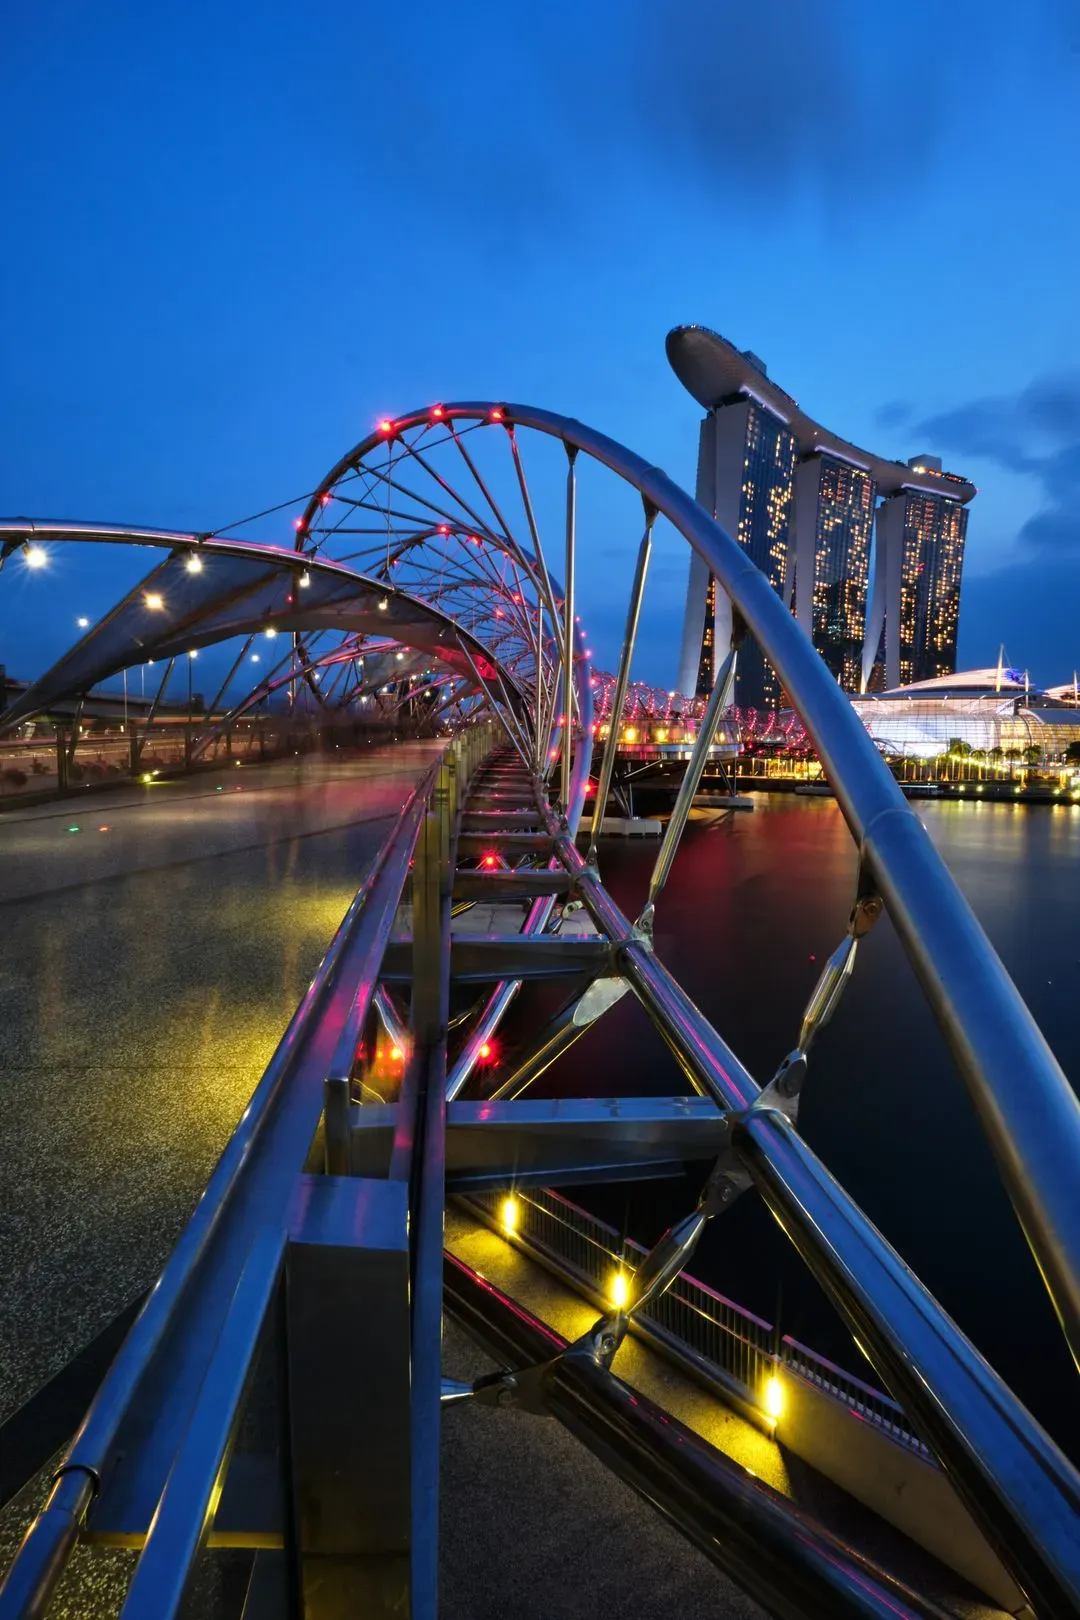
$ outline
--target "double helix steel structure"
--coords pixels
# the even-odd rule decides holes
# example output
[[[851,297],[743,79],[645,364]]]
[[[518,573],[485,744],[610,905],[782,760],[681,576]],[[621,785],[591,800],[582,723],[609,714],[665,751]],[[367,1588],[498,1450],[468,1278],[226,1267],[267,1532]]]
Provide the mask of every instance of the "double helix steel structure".
[[[434,1616],[438,1609],[439,1436],[453,1406],[470,1401],[559,1419],[768,1608],[782,1615],[930,1615],[934,1604],[712,1448],[622,1381],[616,1357],[636,1324],[665,1332],[664,1299],[701,1314],[703,1297],[679,1290],[701,1232],[746,1193],[760,1197],[828,1295],[888,1391],[879,1414],[916,1453],[931,1455],[1016,1586],[1016,1610],[1047,1617],[1080,1614],[1080,1476],[820,1161],[797,1127],[814,1041],[844,993],[864,934],[887,911],[946,1038],[1074,1357],[1080,1355],[1080,1106],[1013,984],[842,692],[763,574],[695,501],[652,464],[573,419],[504,401],[438,405],[388,420],[340,460],[303,505],[286,548],[241,538],[8,521],[0,529],[4,557],[73,542],[116,542],[164,551],[145,579],[0,718],[7,731],[123,669],[229,641],[240,669],[255,636],[281,634],[281,663],[251,691],[209,705],[205,736],[229,732],[252,706],[284,691],[313,724],[330,724],[390,686],[442,741],[360,888],[197,1206],[63,1460],[0,1592],[2,1620],[43,1614],[80,1537],[140,1549],[122,1611],[126,1620],[178,1615],[208,1549],[242,1547],[274,1552],[284,1614]],[[760,1085],[681,988],[654,948],[654,919],[715,731],[729,708],[739,643],[748,631],[766,652],[823,765],[859,854],[849,922],[811,997],[787,1059]],[[653,545],[688,542],[734,602],[734,629],[636,918],[624,914],[605,887],[597,850],[616,749],[606,749],[579,849],[592,761],[594,675],[576,594],[578,552],[633,521],[641,530],[618,671],[603,687],[606,713],[624,714]],[[572,1343],[443,1248],[447,1201],[657,1174],[697,1161],[708,1168],[699,1202],[633,1265],[622,1296]],[[624,995],[635,996],[677,1060],[693,1096],[589,1100],[526,1095],[534,1080]],[[561,982],[562,996],[533,1019],[494,1088],[483,1059],[523,986]],[[494,1357],[499,1370],[470,1384],[442,1377],[443,1315],[453,1315]],[[852,1387],[849,1402],[874,1416],[869,1386]],[[537,1192],[537,1220],[553,1221],[551,1195]],[[756,1367],[768,1348],[747,1334]]]

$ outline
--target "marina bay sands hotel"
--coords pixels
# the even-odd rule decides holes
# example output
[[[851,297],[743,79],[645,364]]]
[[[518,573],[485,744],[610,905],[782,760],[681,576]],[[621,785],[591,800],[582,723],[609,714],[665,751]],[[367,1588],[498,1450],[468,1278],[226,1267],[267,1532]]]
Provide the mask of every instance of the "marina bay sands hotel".
[[[864,451],[822,428],[768,377],[764,362],[702,326],[683,326],[668,333],[667,355],[680,380],[707,412],[700,429],[697,498],[740,543],[793,611],[845,691],[889,688],[954,673],[967,507],[977,490],[968,480],[941,470],[940,459],[925,454],[899,464]],[[731,640],[731,602],[696,554],[692,559],[681,647],[678,689],[687,694],[707,694]],[[748,640],[739,653],[736,701],[743,708],[772,709],[781,705],[780,683],[757,645]]]

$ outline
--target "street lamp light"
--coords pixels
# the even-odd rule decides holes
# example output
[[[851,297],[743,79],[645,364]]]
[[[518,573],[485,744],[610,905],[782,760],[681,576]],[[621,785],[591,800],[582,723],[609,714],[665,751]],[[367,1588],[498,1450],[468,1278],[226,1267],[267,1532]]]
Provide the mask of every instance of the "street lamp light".
[[[23,547],[23,553],[26,566],[32,569],[39,569],[47,565],[48,559],[48,554],[42,546],[27,541]]]

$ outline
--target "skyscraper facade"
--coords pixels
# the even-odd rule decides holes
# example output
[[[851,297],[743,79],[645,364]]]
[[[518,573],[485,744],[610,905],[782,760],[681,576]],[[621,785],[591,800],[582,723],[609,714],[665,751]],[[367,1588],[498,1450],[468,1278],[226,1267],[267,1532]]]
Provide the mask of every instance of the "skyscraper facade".
[[[736,398],[709,413],[700,429],[697,497],[739,542],[781,596],[786,591],[789,560],[788,536],[794,481],[796,443],[783,420],[751,397]],[[697,557],[692,564],[680,670],[681,689],[706,696],[731,645],[731,602]],[[759,647],[748,637],[739,653],[735,703],[746,708],[775,708],[779,700],[779,684]]]
[[[794,590],[797,617],[834,676],[848,692],[860,690],[876,488],[868,469],[823,453],[815,453],[802,459],[796,472],[794,535],[796,564]]]
[[[955,673],[962,568],[968,517],[968,510],[960,501],[924,491],[901,491],[887,498],[878,510],[878,561],[885,578],[885,640],[887,689]]]
[[[921,455],[906,464],[871,455],[821,427],[769,378],[762,361],[703,327],[679,327],[668,334],[668,356],[679,378],[707,411],[699,443],[697,498],[744,549],[793,611],[838,682],[853,694],[865,689],[883,650],[885,667],[874,678],[890,686],[954,671],[968,503],[977,491],[967,480],[942,471],[937,458]],[[731,640],[731,602],[696,554],[691,563],[679,672],[680,691],[707,694]],[[758,647],[745,643],[740,655],[736,702],[744,708],[776,708],[783,699],[778,680]]]

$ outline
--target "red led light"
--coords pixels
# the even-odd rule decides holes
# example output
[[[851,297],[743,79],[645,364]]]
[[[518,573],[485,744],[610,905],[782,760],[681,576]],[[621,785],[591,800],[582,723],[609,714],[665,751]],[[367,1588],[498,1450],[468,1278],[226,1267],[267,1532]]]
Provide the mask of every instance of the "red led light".
[[[296,531],[302,531],[304,527],[304,520],[301,518],[297,518],[293,520],[293,526]]]
[[[436,531],[441,535],[449,535],[449,526],[445,524],[439,524]]]
[[[108,832],[110,829],[108,825],[103,825],[99,827],[99,832]]]
[[[321,504],[325,506],[329,504],[332,498],[331,493],[327,491],[320,496]]]
[[[432,413],[433,418],[438,419],[443,417],[444,411],[441,406],[436,406],[432,408]]]
[[[595,784],[591,781],[589,781],[586,786],[585,792],[587,797],[595,794],[596,790]]]
[[[503,411],[499,408],[495,406],[490,413],[490,419],[494,421],[499,421],[503,420]]]
[[[486,1060],[490,1058],[492,1054],[492,1045],[488,1042],[484,1042],[479,1049],[478,1055],[482,1060]]]
[[[384,434],[390,434],[393,430],[393,423],[388,419],[382,419],[379,424],[379,431]]]
[[[401,1048],[397,1046],[392,1047],[390,1055],[392,1060],[399,1061],[403,1058],[403,1053]]]
[[[496,609],[494,617],[501,619],[505,616],[502,609]]]
[[[482,864],[488,868],[495,868],[497,861],[497,857],[493,854],[487,854],[483,859]]]

